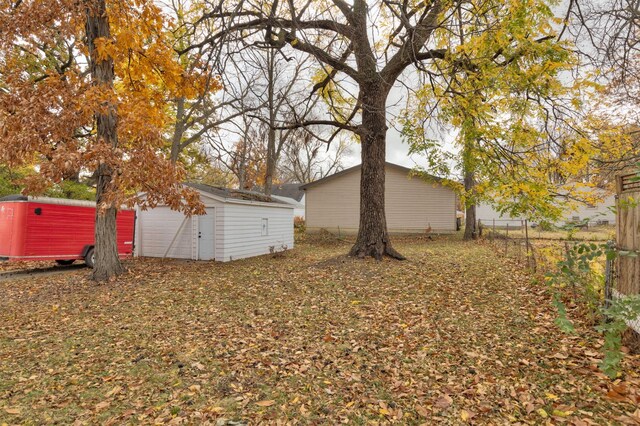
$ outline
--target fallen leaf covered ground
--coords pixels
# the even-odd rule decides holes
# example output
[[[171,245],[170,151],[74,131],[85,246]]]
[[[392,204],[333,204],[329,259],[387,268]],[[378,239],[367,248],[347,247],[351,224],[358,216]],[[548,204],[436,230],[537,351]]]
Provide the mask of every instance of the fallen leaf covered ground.
[[[520,266],[498,256],[489,244],[466,243],[453,239],[397,238],[394,246],[410,259],[404,262],[349,259],[341,255],[350,248],[347,242],[308,237],[283,256],[266,256],[227,263],[139,260],[128,262],[129,273],[116,282],[98,286],[87,280],[87,269],[60,275],[0,282],[0,424],[158,424],[315,424],[507,424],[640,424],[640,359],[627,355],[620,380],[611,381],[597,371],[601,339],[587,324],[578,324],[579,335],[562,335],[553,324],[555,316],[543,284],[538,283]]]

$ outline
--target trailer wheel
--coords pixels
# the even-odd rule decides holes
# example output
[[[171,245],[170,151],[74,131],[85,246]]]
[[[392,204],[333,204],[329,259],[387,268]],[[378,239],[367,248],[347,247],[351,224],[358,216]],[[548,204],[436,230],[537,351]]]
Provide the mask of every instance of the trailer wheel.
[[[75,261],[75,259],[69,259],[67,260],[56,260],[55,262],[59,265],[63,266],[67,266],[73,264]]]
[[[95,251],[93,247],[87,251],[87,252],[84,259],[87,266],[91,267],[89,268],[94,268],[95,262]]]

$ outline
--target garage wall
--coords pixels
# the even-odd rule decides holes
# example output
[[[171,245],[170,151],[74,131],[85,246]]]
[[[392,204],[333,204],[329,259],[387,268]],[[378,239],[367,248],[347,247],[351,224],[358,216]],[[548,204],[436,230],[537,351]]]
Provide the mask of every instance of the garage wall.
[[[409,177],[406,171],[392,166],[386,166],[385,205],[388,229],[392,232],[423,232],[429,228],[436,232],[454,232],[456,228],[456,194],[451,188],[438,183],[427,182],[417,177]]]
[[[426,182],[417,177],[410,178],[405,169],[386,165],[385,204],[387,225],[390,232],[401,233],[421,233],[430,227],[433,232],[452,232],[456,230],[456,196],[453,190],[441,184]],[[324,228],[332,232],[357,232],[359,224],[360,202],[360,167],[349,172],[310,187],[306,188],[306,220],[307,230],[312,231]]]
[[[218,219],[218,230],[224,227],[223,244],[223,250],[216,253],[216,260],[227,261],[266,254],[270,253],[270,246],[280,249],[283,245],[290,249],[294,247],[293,226],[293,209],[284,207],[255,206],[229,203],[225,203],[223,217]],[[262,235],[262,219],[267,219],[268,226],[267,235]]]
[[[306,205],[305,216],[307,230],[318,230],[323,228],[335,232],[339,227],[342,231],[349,230],[357,231],[359,224],[360,198],[360,170],[357,169],[338,177],[326,181],[316,186],[311,186],[305,190],[305,201]]]

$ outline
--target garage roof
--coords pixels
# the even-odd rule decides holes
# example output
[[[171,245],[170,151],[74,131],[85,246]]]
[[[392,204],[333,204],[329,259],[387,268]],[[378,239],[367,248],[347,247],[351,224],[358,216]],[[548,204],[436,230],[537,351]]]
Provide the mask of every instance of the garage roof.
[[[362,165],[360,164],[312,182],[299,186],[300,190],[305,190],[309,188],[326,182],[345,175],[354,171],[361,169]],[[384,162],[386,167],[392,167],[400,170],[407,173],[409,175],[414,171],[409,168],[388,162]],[[442,182],[446,179],[435,176],[427,174],[422,174],[422,176],[433,182]]]
[[[196,183],[186,183],[186,185],[190,187],[211,195],[228,200],[254,201],[256,202],[277,204],[289,206],[291,205],[286,202],[257,192],[219,187]]]

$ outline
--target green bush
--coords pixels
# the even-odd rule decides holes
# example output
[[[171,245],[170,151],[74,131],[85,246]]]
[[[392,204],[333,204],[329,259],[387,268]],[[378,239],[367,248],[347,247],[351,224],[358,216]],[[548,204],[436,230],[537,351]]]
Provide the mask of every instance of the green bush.
[[[95,189],[83,183],[72,181],[64,181],[59,184],[57,184],[44,193],[45,195],[50,197],[71,199],[95,201]]]
[[[598,367],[612,379],[617,378],[620,370],[620,364],[623,357],[622,348],[622,334],[627,328],[627,322],[640,317],[640,296],[635,295],[605,300],[605,293],[604,288],[605,282],[604,270],[601,265],[604,257],[610,261],[619,256],[638,257],[638,253],[629,251],[618,251],[612,244],[576,243],[565,254],[565,258],[557,262],[556,269],[546,275],[546,281],[553,295],[553,303],[557,309],[558,315],[555,321],[560,330],[569,333],[576,333],[575,328],[567,313],[563,298],[568,298],[572,301],[586,308],[588,316],[599,316],[600,325],[596,329],[602,333],[604,338],[603,353],[603,358]]]
[[[95,201],[95,189],[84,183],[70,180],[66,180],[54,185],[45,191],[44,196],[59,198],[86,200]],[[13,169],[0,165],[0,197],[21,193],[24,187],[18,183],[26,177],[36,172],[32,169],[27,168]]]
[[[6,196],[19,193],[22,188],[14,182],[25,177],[26,174],[20,171],[14,171],[9,169],[5,167],[0,166],[0,197]]]

